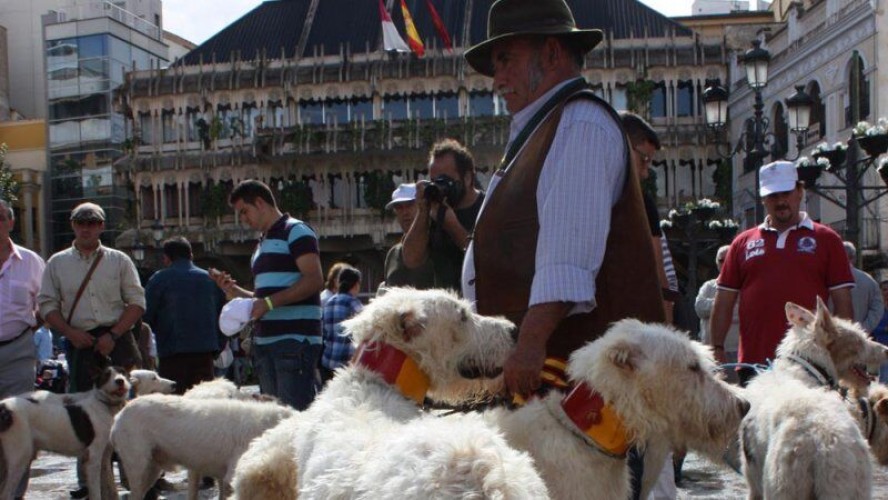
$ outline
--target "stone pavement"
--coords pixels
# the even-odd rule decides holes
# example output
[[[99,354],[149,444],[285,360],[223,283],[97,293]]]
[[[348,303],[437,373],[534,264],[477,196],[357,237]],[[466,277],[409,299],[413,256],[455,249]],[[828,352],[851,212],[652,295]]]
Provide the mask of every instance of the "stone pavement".
[[[742,477],[726,467],[715,466],[710,462],[691,453],[686,461],[684,469],[684,479],[679,491],[679,499],[739,500],[746,498],[746,487]],[[32,479],[27,500],[68,500],[68,490],[75,488],[76,483],[73,459],[43,452],[34,463],[32,470]],[[162,493],[166,498],[172,500],[184,500],[186,496],[186,473],[182,471],[174,474],[167,474],[166,478],[177,487],[176,491]],[[873,499],[878,500],[888,500],[888,468],[876,467],[875,473],[874,492]],[[214,488],[200,491],[200,499],[216,498],[218,491]],[[122,494],[126,491],[120,488]]]

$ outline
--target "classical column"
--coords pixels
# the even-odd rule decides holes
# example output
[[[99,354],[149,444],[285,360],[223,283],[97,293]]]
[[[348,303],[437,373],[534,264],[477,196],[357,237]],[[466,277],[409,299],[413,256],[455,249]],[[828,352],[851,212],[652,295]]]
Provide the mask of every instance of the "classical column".
[[[191,183],[190,180],[185,183],[184,197],[185,201],[184,209],[185,217],[185,226],[186,228],[190,226],[190,185]]]
[[[180,227],[184,227],[183,221],[184,213],[183,201],[184,197],[183,192],[183,186],[181,181],[176,183],[177,187],[178,214],[179,224]]]
[[[166,185],[164,180],[164,183],[160,185],[160,220],[162,224],[166,223],[167,210],[166,203],[166,194],[165,189]]]

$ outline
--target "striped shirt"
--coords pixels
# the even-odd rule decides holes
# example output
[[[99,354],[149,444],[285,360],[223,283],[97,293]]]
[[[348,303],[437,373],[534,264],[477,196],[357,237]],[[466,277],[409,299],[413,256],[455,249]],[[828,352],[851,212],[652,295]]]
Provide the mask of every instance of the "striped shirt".
[[[355,349],[350,335],[344,334],[342,322],[352,317],[362,310],[363,306],[358,299],[347,293],[338,293],[330,298],[323,306],[323,336],[324,348],[320,364],[331,371],[345,365],[350,361]]]
[[[577,100],[566,105],[559,125],[541,172],[536,192],[539,229],[534,275],[529,306],[552,302],[575,302],[570,314],[589,312],[595,308],[596,277],[603,261],[606,242],[610,227],[610,214],[622,191],[626,175],[627,154],[621,129],[604,107],[586,100]],[[519,133],[546,101],[573,79],[558,85],[513,116],[507,152]],[[464,263],[462,281],[463,296],[471,301],[475,300],[474,280],[475,276],[473,247],[470,243]],[[492,177],[481,213],[490,200],[502,176],[500,171]]]
[[[304,254],[319,254],[317,235],[305,223],[284,214],[262,237],[251,259],[251,269],[255,279],[255,297],[263,298],[288,288],[295,284],[302,276],[295,261]],[[316,293],[299,302],[275,307],[259,320],[255,341],[260,346],[283,340],[290,339],[317,344],[321,344],[321,317],[320,294]]]

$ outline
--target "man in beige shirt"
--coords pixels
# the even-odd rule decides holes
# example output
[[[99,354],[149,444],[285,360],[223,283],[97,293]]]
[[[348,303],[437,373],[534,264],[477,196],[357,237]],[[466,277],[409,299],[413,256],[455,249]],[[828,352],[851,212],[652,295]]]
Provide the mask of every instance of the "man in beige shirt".
[[[140,284],[136,268],[127,255],[117,250],[102,246],[100,236],[104,229],[105,214],[102,208],[92,203],[82,203],[72,210],[71,222],[75,237],[72,247],[54,254],[47,263],[38,300],[40,312],[53,331],[59,332],[67,338],[70,345],[68,356],[70,376],[70,392],[88,391],[92,386],[91,373],[93,367],[101,364],[108,358],[115,364],[130,368],[140,364],[140,358],[131,329],[143,314],[146,306],[144,291]],[[101,258],[75,307],[76,296],[89,270],[97,258]]]

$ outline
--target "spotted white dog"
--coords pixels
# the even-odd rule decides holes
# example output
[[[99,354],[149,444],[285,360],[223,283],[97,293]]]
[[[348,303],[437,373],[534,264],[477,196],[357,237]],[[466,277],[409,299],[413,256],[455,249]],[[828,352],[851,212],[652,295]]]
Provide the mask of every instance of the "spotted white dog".
[[[0,401],[0,463],[0,500],[12,500],[17,484],[40,449],[68,456],[82,458],[85,468],[87,484],[92,497],[105,499],[116,498],[110,459],[109,433],[114,415],[123,408],[131,387],[128,377],[121,368],[109,367],[100,374],[93,390],[64,396],[44,391],[40,391],[10,398]]]

